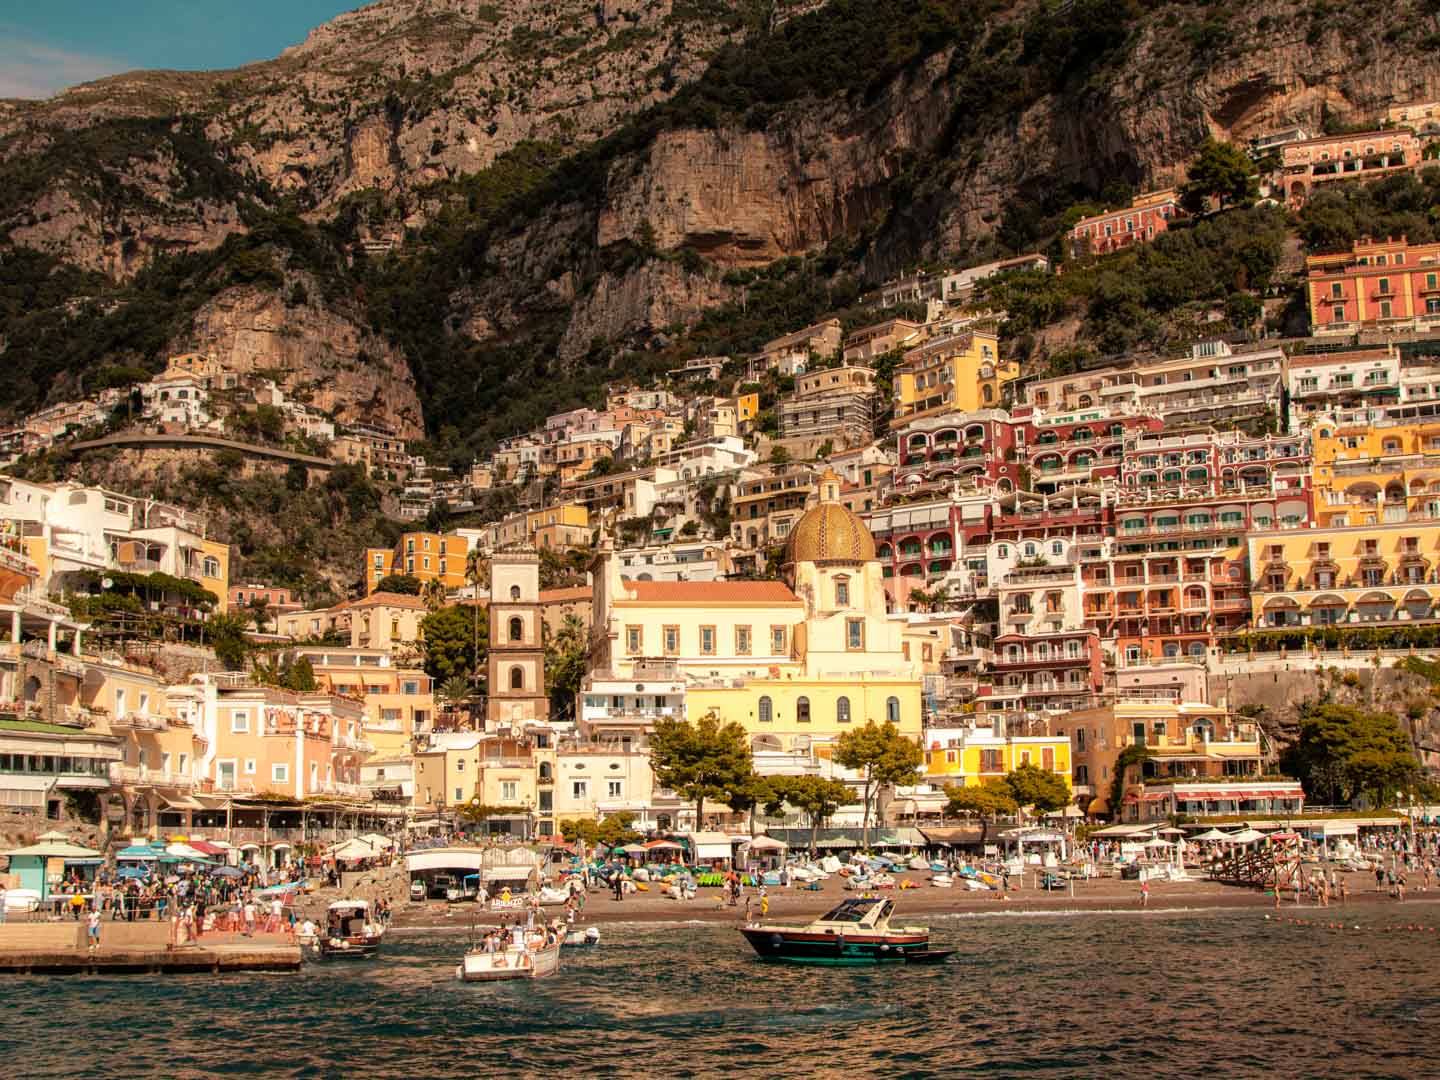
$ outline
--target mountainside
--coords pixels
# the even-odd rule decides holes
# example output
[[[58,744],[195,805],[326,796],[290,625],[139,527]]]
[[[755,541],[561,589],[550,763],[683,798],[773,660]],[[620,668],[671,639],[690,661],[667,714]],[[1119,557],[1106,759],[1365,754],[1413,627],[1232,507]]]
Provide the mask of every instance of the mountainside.
[[[0,391],[19,410],[65,393],[78,373],[120,364],[157,365],[169,351],[218,347],[315,384],[346,364],[361,376],[330,394],[341,416],[365,415],[429,435],[460,455],[574,402],[612,373],[663,367],[696,350],[742,351],[837,304],[836,296],[925,260],[961,260],[1052,244],[1076,205],[1175,181],[1204,137],[1240,139],[1278,127],[1373,123],[1392,102],[1440,98],[1440,7],[1431,0],[1403,0],[1378,13],[1312,1],[1209,4],[1135,0],[953,4],[944,0],[838,0],[816,2],[385,0],[332,21],[276,60],[220,74],[143,73],[101,81],[40,104],[7,103],[0,115]]]

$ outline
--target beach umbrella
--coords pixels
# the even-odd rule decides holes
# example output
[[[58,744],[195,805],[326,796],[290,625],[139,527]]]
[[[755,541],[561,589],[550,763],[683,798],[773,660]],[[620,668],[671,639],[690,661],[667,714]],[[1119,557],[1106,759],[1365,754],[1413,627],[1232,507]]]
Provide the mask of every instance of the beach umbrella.
[[[1230,841],[1232,835],[1213,828],[1205,832],[1196,835],[1189,838],[1192,842]]]
[[[1227,840],[1232,843],[1246,845],[1254,843],[1265,838],[1265,834],[1253,829],[1248,828],[1237,833],[1228,836]]]
[[[43,842],[70,842],[70,837],[66,834],[57,830],[50,830],[37,837],[38,841]]]

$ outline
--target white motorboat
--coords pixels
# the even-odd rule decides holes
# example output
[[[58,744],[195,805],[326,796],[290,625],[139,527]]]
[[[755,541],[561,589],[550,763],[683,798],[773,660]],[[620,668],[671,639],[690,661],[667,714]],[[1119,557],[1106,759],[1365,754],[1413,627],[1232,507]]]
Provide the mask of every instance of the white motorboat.
[[[935,874],[930,879],[930,883],[933,887],[942,888],[949,888],[953,887],[954,882],[952,877],[948,874]]]
[[[360,958],[374,955],[378,952],[385,929],[384,925],[371,920],[371,909],[368,901],[356,899],[337,900],[329,905],[326,925],[319,929],[317,946],[322,956],[337,958]]]
[[[462,981],[475,982],[541,978],[553,974],[559,969],[561,937],[547,935],[541,932],[532,931],[511,937],[503,947],[488,951],[483,948],[472,948],[466,952],[456,970],[456,977]]]

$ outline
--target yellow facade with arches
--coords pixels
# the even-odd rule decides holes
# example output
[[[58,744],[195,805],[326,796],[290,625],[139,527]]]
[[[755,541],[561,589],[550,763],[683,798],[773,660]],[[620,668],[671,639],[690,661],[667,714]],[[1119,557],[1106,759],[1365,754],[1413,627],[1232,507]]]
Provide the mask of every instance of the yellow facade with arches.
[[[1322,526],[1348,526],[1371,525],[1417,517],[1440,517],[1440,420],[1397,423],[1367,419],[1341,423],[1321,420],[1313,434],[1313,465],[1316,521]]]

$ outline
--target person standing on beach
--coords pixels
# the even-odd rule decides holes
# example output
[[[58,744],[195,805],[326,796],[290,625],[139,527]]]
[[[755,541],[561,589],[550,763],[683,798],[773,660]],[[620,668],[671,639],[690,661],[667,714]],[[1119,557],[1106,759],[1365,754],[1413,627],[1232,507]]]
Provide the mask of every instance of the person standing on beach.
[[[1142,909],[1147,908],[1149,899],[1150,892],[1148,880],[1142,880],[1140,884],[1140,905]]]

